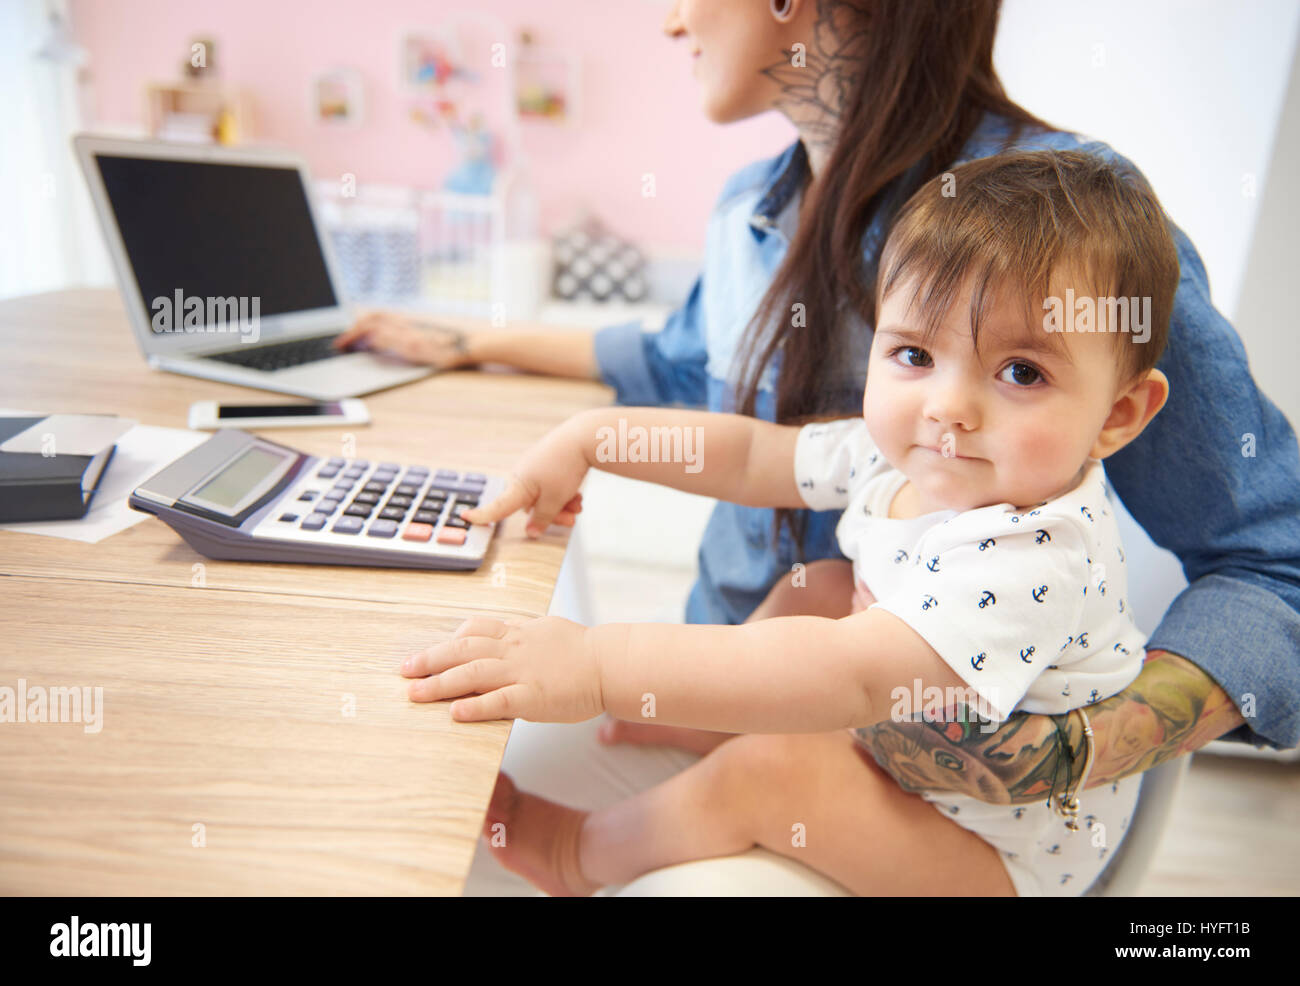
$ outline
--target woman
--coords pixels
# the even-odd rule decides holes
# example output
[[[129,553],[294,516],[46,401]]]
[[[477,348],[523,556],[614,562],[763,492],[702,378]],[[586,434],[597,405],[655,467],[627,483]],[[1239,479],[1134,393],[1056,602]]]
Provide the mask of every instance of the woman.
[[[624,404],[687,404],[789,421],[812,415],[855,412],[873,321],[870,292],[878,251],[893,214],[919,184],[960,162],[1012,148],[1078,148],[1113,156],[1113,150],[1041,123],[1006,97],[991,62],[999,8],[997,0],[678,0],[665,23],[666,34],[689,41],[708,117],[720,123],[775,109],[790,118],[801,138],[776,158],[744,168],[726,184],[710,221],[704,270],[685,303],[657,334],[627,324],[589,336],[565,331],[425,331],[393,314],[360,320],[341,343],[387,349],[443,368],[498,361],[536,372],[605,380]],[[1182,272],[1163,370],[1172,383],[1170,403],[1138,442],[1106,462],[1113,488],[1153,540],[1180,556],[1190,583],[1153,634],[1144,673],[1124,692],[1088,709],[1096,742],[1089,787],[1145,770],[1234,730],[1238,739],[1289,747],[1300,741],[1300,455],[1286,419],[1255,387],[1233,328],[1212,306],[1203,265],[1185,234],[1174,228]],[[908,789],[979,791],[985,800],[1023,803],[1044,798],[1054,776],[1080,776],[1087,750],[1079,720],[1019,714],[996,732],[953,735],[921,722],[877,726],[873,751],[880,765]],[[775,519],[770,512],[719,503],[705,534],[687,620],[730,624],[788,608],[792,565],[835,556],[835,514],[799,512]],[[522,787],[538,787],[549,767],[590,746],[590,730],[517,724],[505,764]],[[602,739],[708,749],[718,739],[623,723],[603,726]],[[898,831],[932,856],[945,833],[919,816]],[[572,803],[581,800],[590,783],[544,793]],[[1245,436],[1266,454],[1244,457]],[[630,793],[624,786],[599,796],[607,802]]]

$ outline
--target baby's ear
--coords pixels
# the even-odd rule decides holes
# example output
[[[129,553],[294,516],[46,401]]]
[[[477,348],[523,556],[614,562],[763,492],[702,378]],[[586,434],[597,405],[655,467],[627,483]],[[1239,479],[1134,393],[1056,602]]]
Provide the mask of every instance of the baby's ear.
[[[1104,459],[1118,451],[1137,438],[1156,414],[1161,410],[1168,398],[1169,384],[1167,377],[1158,369],[1152,368],[1127,386],[1116,399],[1090,454],[1091,458]]]

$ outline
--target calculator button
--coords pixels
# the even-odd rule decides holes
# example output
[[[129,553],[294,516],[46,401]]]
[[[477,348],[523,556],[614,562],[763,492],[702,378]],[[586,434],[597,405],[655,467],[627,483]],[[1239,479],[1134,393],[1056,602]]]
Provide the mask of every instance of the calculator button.
[[[397,533],[398,525],[395,521],[384,519],[377,519],[370,524],[367,532],[369,536],[391,538]]]
[[[316,531],[322,529],[328,519],[325,514],[318,512],[314,512],[304,519],[301,525],[302,530]]]
[[[420,486],[404,483],[397,486],[395,493],[409,497],[413,497],[419,493]]]
[[[354,460],[351,464],[351,468],[355,468],[364,471],[369,468],[370,464],[368,460]]]
[[[433,527],[427,523],[409,523],[402,535],[403,539],[409,541],[426,542],[430,540],[433,532]]]
[[[389,497],[385,506],[400,507],[406,508],[410,506],[413,501],[410,496],[396,494]]]
[[[436,524],[439,516],[439,511],[433,510],[420,510],[414,514],[413,521],[423,524]]]
[[[337,475],[340,470],[338,466],[327,466],[320,469],[316,475],[320,478],[327,479],[332,478]]]
[[[384,507],[379,514],[379,518],[394,520],[403,520],[406,514],[406,509],[399,507]]]
[[[422,508],[429,509],[436,509],[441,510],[446,502],[445,496],[436,494],[425,497],[422,503]]]
[[[428,472],[421,473],[408,469],[406,473],[402,476],[401,483],[418,486],[422,486],[428,478]]]
[[[380,498],[379,494],[374,492],[363,492],[356,493],[356,495],[353,499],[353,503],[372,504],[377,504]]]
[[[344,477],[352,479],[358,479],[365,473],[365,468],[353,467],[342,472]]]
[[[334,532],[344,534],[357,534],[362,530],[363,524],[359,518],[350,516],[345,516],[339,518],[333,525],[331,529]]]
[[[451,516],[445,522],[445,526],[457,528],[469,528],[470,523],[457,516]]]
[[[476,473],[466,473],[464,477],[465,481],[486,484],[487,478],[485,475]]]
[[[332,498],[326,498],[317,502],[315,506],[316,511],[327,515],[332,513],[339,507],[340,500]]]
[[[299,501],[310,501],[315,499],[317,495],[316,491],[304,491],[298,498]]]
[[[456,494],[455,502],[458,511],[462,507],[477,507],[479,504],[479,497],[471,494],[462,494]]]
[[[476,483],[464,483],[447,479],[436,479],[429,493],[431,495],[438,493],[462,493],[477,494],[482,491],[484,485]]]
[[[370,478],[377,480],[387,482],[392,480],[396,475],[397,469],[377,468]]]
[[[452,545],[464,545],[466,538],[466,530],[455,528],[444,528],[439,533],[436,539],[438,543]]]
[[[398,471],[401,467],[398,463],[386,462],[381,462],[376,466],[377,471],[389,471],[394,472]]]
[[[345,459],[337,457],[332,457],[327,461],[326,466],[332,468],[341,468],[345,463]]]
[[[360,504],[353,503],[347,507],[344,513],[346,516],[359,517],[369,517],[374,509],[372,505]]]
[[[284,522],[294,522],[298,520],[298,515],[293,513],[286,513],[279,516],[279,521]]]
[[[341,499],[348,495],[352,487],[352,484],[337,484],[329,491],[328,495],[333,498]]]
[[[437,479],[450,479],[454,480],[459,478],[459,473],[453,470],[445,469],[438,469],[434,474]]]
[[[387,489],[388,484],[383,482],[378,482],[373,480],[363,485],[363,491],[367,492],[382,493]]]

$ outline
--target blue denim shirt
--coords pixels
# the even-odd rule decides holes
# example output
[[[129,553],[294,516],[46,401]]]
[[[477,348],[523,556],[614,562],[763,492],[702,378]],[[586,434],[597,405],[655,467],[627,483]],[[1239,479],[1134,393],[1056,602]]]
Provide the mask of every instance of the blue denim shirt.
[[[1167,349],[1158,365],[1172,383],[1169,402],[1136,441],[1107,460],[1106,471],[1115,492],[1153,541],[1178,555],[1190,584],[1172,604],[1147,646],[1185,656],[1213,677],[1236,702],[1248,724],[1229,737],[1284,747],[1300,745],[1300,456],[1290,424],[1253,382],[1241,341],[1213,304],[1202,260],[1185,234],[1171,223],[1181,265]],[[644,332],[638,323],[612,326],[596,334],[595,351],[602,375],[624,405],[685,405],[715,411],[733,411],[733,358],[754,312],[786,252],[798,215],[798,194],[808,163],[798,141],[778,156],[743,168],[727,182],[709,221],[703,270],[685,302],[657,332]],[[773,511],[719,502],[710,519],[699,554],[699,575],[686,607],[688,623],[735,624],[743,621],[800,558],[787,530],[773,537]],[[1076,149],[1119,161],[1125,160],[1105,144],[1065,132],[1031,132],[1008,146],[1009,126],[1001,117],[988,115],[953,165],[1009,149]],[[839,512],[806,512],[805,560],[841,556],[834,535]],[[759,393],[758,414],[773,419],[775,370],[767,373]],[[862,241],[868,257],[879,250],[887,220],[879,217]],[[861,346],[856,395],[846,395],[845,411],[859,410],[868,344]]]

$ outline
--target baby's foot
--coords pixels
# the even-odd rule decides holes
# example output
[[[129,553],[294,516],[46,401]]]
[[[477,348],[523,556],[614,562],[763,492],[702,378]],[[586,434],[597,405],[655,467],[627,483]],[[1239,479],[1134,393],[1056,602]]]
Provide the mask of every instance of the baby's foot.
[[[728,739],[732,738],[733,734],[681,727],[614,719],[608,719],[599,726],[598,739],[606,745],[625,743],[636,745],[658,745],[678,748],[702,754],[706,754]]]
[[[589,896],[601,886],[584,878],[579,865],[579,841],[583,824],[589,813],[570,808],[518,790],[507,775],[499,774],[486,817],[483,833],[496,860],[507,869],[518,874],[550,896]],[[503,829],[493,829],[496,824],[504,825]]]

